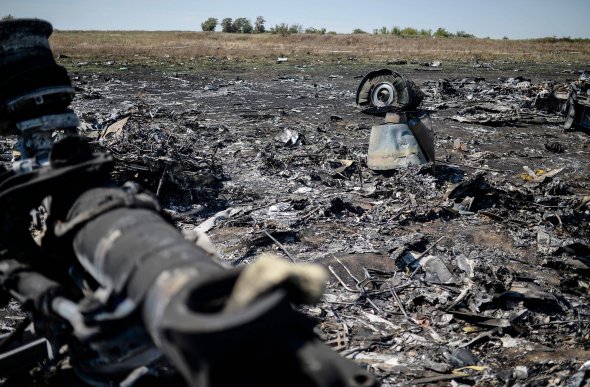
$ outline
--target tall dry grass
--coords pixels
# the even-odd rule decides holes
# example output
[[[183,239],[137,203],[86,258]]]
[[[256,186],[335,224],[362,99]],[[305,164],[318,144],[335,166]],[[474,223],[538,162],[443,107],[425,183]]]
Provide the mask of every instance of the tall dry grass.
[[[78,58],[129,58],[138,57],[159,58],[163,57],[182,58],[213,56],[250,59],[281,56],[323,56],[333,54],[340,56],[351,56],[359,58],[397,58],[426,60],[430,59],[466,61],[478,60],[489,61],[503,60],[533,62],[590,63],[590,41],[544,40],[504,40],[457,38],[428,38],[424,37],[408,38],[384,35],[321,35],[299,34],[284,36],[269,34],[237,34],[194,32],[109,31],[56,31],[52,36],[50,41],[55,52]]]

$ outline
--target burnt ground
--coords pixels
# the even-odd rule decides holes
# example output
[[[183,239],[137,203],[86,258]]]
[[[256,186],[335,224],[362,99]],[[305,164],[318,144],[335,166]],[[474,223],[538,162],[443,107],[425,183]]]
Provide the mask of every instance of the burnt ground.
[[[86,133],[98,146],[110,150],[119,162],[115,177],[121,181],[134,179],[158,194],[171,218],[183,229],[192,229],[221,210],[235,208],[230,216],[220,218],[208,232],[223,261],[234,266],[247,264],[268,251],[297,262],[320,262],[330,269],[328,289],[322,303],[302,308],[319,321],[318,334],[343,355],[367,366],[386,386],[403,384],[512,386],[583,385],[585,371],[578,370],[590,358],[589,257],[588,239],[590,212],[582,197],[590,193],[589,169],[590,137],[583,132],[562,130],[563,116],[549,109],[534,108],[535,97],[547,80],[560,84],[579,79],[576,66],[498,64],[481,68],[466,65],[443,65],[442,70],[415,65],[389,66],[420,86],[427,96],[421,106],[430,112],[436,137],[436,176],[426,167],[377,174],[365,166],[370,129],[383,118],[363,114],[355,106],[355,92],[364,74],[387,65],[362,65],[344,60],[331,65],[314,62],[240,66],[220,64],[198,72],[178,65],[174,68],[121,67],[76,68],[70,73],[79,92],[72,106],[80,116]],[[510,107],[508,116],[491,109],[487,113],[502,115],[493,125],[452,120],[464,108],[482,103]],[[101,130],[124,117],[130,117],[122,131],[98,140]]]

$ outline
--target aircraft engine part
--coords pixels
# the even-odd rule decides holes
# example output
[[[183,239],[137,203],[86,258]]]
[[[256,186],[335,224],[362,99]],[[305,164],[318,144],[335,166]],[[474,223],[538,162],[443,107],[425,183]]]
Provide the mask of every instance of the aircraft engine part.
[[[66,109],[73,98],[75,90],[72,86],[66,70],[55,62],[50,48],[48,39],[53,30],[50,23],[36,19],[17,19],[0,23],[0,80],[0,134],[16,134],[16,123],[41,117],[50,114],[67,113]]]
[[[411,81],[404,79],[400,74],[387,69],[380,70],[371,72],[364,77],[359,86],[356,96],[356,105],[364,109],[364,112],[372,114],[379,114],[394,111],[413,110],[420,104],[423,98],[423,94],[417,86]]]

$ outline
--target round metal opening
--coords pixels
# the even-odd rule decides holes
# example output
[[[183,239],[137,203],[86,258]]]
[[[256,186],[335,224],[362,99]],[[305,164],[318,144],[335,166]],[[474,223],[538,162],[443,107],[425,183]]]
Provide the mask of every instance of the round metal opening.
[[[393,87],[390,83],[382,83],[375,86],[371,94],[371,101],[374,106],[378,107],[382,107],[392,105],[396,100],[396,96],[397,96]]]

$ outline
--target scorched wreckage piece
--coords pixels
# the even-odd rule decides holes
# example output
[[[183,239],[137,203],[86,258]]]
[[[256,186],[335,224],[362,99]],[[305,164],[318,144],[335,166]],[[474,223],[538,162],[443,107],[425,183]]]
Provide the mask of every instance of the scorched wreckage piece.
[[[392,111],[406,111],[415,109],[421,102],[423,98],[423,94],[417,86],[411,81],[404,79],[400,74],[387,69],[380,70],[371,72],[364,77],[357,90],[356,97],[356,104],[368,113],[376,114],[380,114]]]
[[[356,103],[366,114],[386,114],[385,124],[373,126],[371,131],[367,161],[368,167],[374,170],[388,170],[427,163],[435,161],[434,150],[434,137],[431,129],[430,120],[426,112],[415,112],[423,98],[423,93],[412,81],[406,80],[399,74],[390,70],[384,69],[369,73],[364,77],[358,88],[356,96]]]
[[[228,270],[211,258],[206,251],[184,239],[178,231],[163,218],[158,201],[132,182],[118,188],[110,179],[112,157],[101,153],[93,153],[87,142],[77,135],[78,117],[67,108],[74,94],[66,71],[55,63],[47,40],[53,29],[49,23],[39,20],[15,20],[0,23],[0,118],[3,134],[16,134],[19,138],[20,159],[12,170],[3,170],[0,179],[0,287],[5,302],[12,295],[29,315],[22,328],[0,342],[0,376],[16,384],[27,384],[31,373],[52,374],[56,385],[108,385],[119,384],[215,386],[373,386],[378,384],[372,375],[332,351],[314,336],[310,319],[292,308],[291,303],[316,302],[321,295],[325,281],[324,271],[314,266],[292,266],[265,258],[241,270]],[[34,238],[30,230],[30,214],[41,207],[46,214],[44,232]],[[36,340],[27,342],[22,334],[31,320]],[[40,353],[42,337],[51,350]],[[18,363],[18,367],[5,366]]]
[[[588,82],[588,78],[583,74],[578,81],[571,84],[568,98],[563,107],[566,117],[564,125],[564,130],[569,130],[578,129],[586,131],[590,131],[590,82]]]

